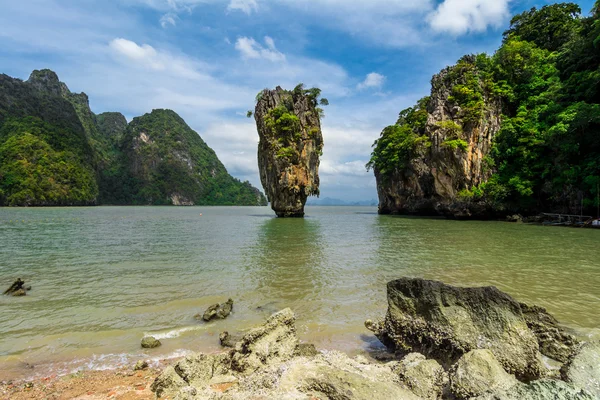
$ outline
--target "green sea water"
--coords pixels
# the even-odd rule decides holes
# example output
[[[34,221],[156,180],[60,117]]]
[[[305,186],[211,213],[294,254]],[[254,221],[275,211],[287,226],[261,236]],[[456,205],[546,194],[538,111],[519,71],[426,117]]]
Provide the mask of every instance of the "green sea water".
[[[275,219],[270,208],[188,207],[100,207],[92,208],[68,208],[0,209],[0,283],[5,290],[18,276],[34,287],[25,298],[0,296],[0,380],[68,373],[84,368],[104,369],[128,364],[142,358],[157,360],[181,355],[191,351],[219,352],[218,333],[244,331],[282,308],[291,307],[297,314],[300,339],[315,343],[319,349],[335,349],[357,354],[377,344],[363,325],[364,319],[382,316],[386,309],[385,283],[404,276],[429,278],[460,286],[494,285],[523,302],[543,306],[583,337],[600,338],[600,231],[503,223],[379,216],[374,207],[307,207],[306,219]],[[214,303],[231,297],[235,300],[233,314],[226,320],[208,323],[198,322],[192,317]],[[149,333],[161,339],[163,346],[149,350],[140,349],[140,338]]]

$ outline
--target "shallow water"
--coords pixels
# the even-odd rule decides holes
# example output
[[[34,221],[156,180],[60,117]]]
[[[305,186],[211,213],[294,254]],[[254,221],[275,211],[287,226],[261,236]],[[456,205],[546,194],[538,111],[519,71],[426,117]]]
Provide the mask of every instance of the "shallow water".
[[[7,287],[19,276],[34,287],[24,298],[0,297],[0,380],[70,372],[82,368],[109,368],[144,357],[156,360],[180,355],[188,351],[219,351],[218,333],[246,330],[279,309],[290,307],[297,313],[300,338],[314,343],[320,348],[357,352],[376,343],[363,325],[364,320],[382,315],[386,309],[385,283],[401,276],[425,277],[463,286],[494,285],[524,302],[541,305],[583,336],[600,337],[600,231],[503,223],[379,216],[373,207],[307,207],[306,219],[276,219],[269,208],[189,207],[99,207],[73,208],[0,209],[0,285]],[[229,297],[235,299],[234,312],[227,320],[204,324],[192,318],[212,303],[224,301]],[[163,347],[142,351],[139,340],[148,332],[162,339]]]

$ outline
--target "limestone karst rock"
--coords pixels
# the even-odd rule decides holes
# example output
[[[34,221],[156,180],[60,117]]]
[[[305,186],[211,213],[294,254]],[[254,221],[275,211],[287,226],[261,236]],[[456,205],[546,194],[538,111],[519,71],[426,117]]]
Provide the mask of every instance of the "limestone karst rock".
[[[319,181],[318,170],[323,147],[323,141],[318,104],[319,89],[306,90],[299,84],[292,92],[278,87],[274,90],[266,89],[258,95],[254,115],[260,139],[258,151],[258,159],[261,182],[272,208],[279,217],[304,217],[304,204],[310,195],[319,195]]]
[[[466,56],[455,66],[447,68],[431,79],[431,95],[421,100],[417,106],[402,112],[396,125],[386,128],[377,142],[370,165],[374,170],[377,181],[380,214],[391,214],[443,215],[460,218],[485,217],[490,215],[489,205],[465,200],[461,196],[461,192],[471,189],[488,180],[493,171],[487,164],[492,146],[492,141],[500,129],[502,109],[500,98],[488,91],[475,63],[474,57]],[[394,150],[398,160],[390,155],[390,149],[398,144],[389,144],[397,134],[407,135],[403,129],[407,129],[411,132],[401,144],[403,151]],[[464,94],[478,94],[477,100],[467,101]]]

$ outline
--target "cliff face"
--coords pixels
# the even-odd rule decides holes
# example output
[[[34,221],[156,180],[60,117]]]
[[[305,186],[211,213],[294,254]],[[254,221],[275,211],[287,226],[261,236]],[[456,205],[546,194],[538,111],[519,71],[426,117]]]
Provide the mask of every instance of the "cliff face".
[[[305,204],[309,195],[319,195],[319,180],[318,171],[323,145],[323,140],[320,123],[320,110],[317,106],[318,92],[304,90],[300,85],[293,91],[287,91],[278,86],[275,90],[265,90],[259,95],[254,114],[259,135],[258,160],[261,182],[272,208],[279,217],[303,217]]]
[[[432,79],[431,97],[423,99],[420,110],[418,106],[399,120],[398,124],[404,126],[408,125],[417,132],[414,146],[410,150],[406,161],[401,167],[389,168],[374,165],[378,191],[380,213],[385,214],[445,215],[460,218],[489,216],[490,211],[485,203],[470,201],[464,194],[487,180],[493,172],[488,158],[492,145],[492,140],[499,130],[501,121],[501,101],[488,92],[472,58],[466,56],[458,65],[446,69]],[[422,124],[411,123],[410,119],[421,113]]]
[[[136,204],[209,205],[266,205],[266,198],[247,182],[242,182],[230,176],[212,149],[172,110],[153,110],[152,113],[136,118],[129,124],[122,143],[123,161],[128,172],[130,201]]]

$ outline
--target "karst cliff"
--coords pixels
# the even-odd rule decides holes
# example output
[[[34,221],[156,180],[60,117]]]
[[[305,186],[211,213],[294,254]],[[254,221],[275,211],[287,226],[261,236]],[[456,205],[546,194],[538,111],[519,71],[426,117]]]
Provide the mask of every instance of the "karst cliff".
[[[305,89],[299,84],[292,92],[278,87],[274,90],[265,89],[258,95],[254,115],[259,135],[258,160],[261,182],[272,208],[279,217],[303,217],[305,204],[309,195],[319,195],[319,179],[318,170],[323,147],[323,138],[321,130],[319,101],[320,89]],[[327,104],[327,100],[321,98],[321,104]]]

